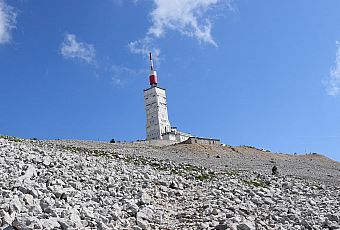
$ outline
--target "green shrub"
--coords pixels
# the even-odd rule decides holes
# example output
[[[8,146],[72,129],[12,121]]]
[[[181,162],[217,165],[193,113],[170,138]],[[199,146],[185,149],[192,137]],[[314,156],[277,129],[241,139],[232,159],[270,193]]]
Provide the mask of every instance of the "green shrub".
[[[252,180],[244,180],[244,184],[245,183],[250,186],[261,187],[267,187],[268,184],[264,181],[260,179],[256,179]]]
[[[10,141],[17,142],[21,142],[24,140],[16,137],[14,137],[1,135],[0,138]]]

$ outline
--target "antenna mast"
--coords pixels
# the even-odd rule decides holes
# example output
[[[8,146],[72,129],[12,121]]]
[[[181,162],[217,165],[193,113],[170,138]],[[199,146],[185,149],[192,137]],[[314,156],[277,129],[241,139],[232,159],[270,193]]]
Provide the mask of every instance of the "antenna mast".
[[[149,75],[150,84],[152,87],[156,87],[158,82],[157,81],[157,74],[155,70],[154,71],[154,67],[152,57],[152,52],[149,53],[150,63],[150,77]]]

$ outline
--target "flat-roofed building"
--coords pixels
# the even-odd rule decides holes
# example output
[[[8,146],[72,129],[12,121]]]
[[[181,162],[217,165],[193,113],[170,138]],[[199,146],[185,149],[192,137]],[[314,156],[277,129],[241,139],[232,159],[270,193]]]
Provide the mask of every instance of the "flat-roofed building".
[[[221,144],[219,139],[208,138],[200,137],[189,137],[188,139],[180,143],[187,144],[195,144],[212,145],[219,145]]]

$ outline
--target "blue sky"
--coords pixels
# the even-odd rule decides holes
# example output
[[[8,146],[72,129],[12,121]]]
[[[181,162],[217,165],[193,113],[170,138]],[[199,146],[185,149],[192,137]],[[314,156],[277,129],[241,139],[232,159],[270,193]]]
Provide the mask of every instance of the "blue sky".
[[[133,0],[103,0],[99,1],[77,0],[48,1],[44,0],[0,0],[0,91],[1,95],[0,120],[0,133],[28,138],[55,139],[87,139],[108,141],[112,138],[130,141],[145,138],[145,115],[142,89],[148,88],[148,49],[154,52],[160,87],[167,88],[169,116],[171,124],[195,135],[220,138],[223,143],[234,145],[250,145],[275,151],[293,153],[318,152],[340,161],[340,40],[340,0],[320,1],[296,0],[278,1],[252,0]]]

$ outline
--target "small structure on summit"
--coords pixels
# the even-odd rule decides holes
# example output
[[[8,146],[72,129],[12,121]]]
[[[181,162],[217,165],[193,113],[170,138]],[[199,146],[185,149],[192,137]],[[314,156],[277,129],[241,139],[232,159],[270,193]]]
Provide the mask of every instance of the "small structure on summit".
[[[196,137],[189,137],[189,138],[181,143],[186,144],[196,144],[213,145],[219,145],[221,144],[219,139],[208,138]]]
[[[217,139],[213,139],[193,137],[190,133],[186,133],[178,130],[177,127],[171,127],[168,115],[167,103],[166,94],[166,89],[158,86],[157,72],[154,68],[151,51],[149,55],[150,63],[150,73],[149,77],[150,87],[144,90],[144,98],[146,114],[146,132],[147,136],[146,140],[169,140],[178,142],[182,142],[186,141],[190,138],[196,138],[196,142],[200,139],[200,143],[209,144],[218,144],[221,142]],[[190,143],[194,143],[195,141],[189,141]]]

